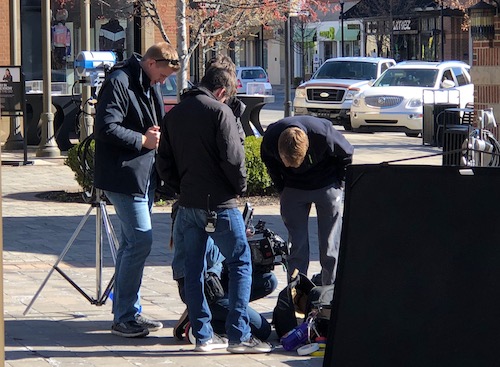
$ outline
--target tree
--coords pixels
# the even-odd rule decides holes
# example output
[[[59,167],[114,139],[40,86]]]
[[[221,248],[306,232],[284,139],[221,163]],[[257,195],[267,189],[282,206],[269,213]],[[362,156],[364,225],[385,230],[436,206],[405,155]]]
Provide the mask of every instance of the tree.
[[[317,32],[317,24],[312,22],[310,18],[306,15],[302,15],[295,18],[293,39],[294,41],[294,49],[301,57],[301,62],[302,66],[301,71],[301,77],[304,82],[305,78],[306,72],[311,72],[308,67],[311,63],[311,60],[307,60],[310,50],[314,49],[314,43],[313,39]]]
[[[187,88],[187,73],[189,65],[189,60],[197,47],[202,47],[202,61],[206,51],[217,44],[229,49],[230,44],[247,36],[254,27],[261,26],[269,29],[278,22],[283,22],[290,11],[290,2],[283,0],[213,0],[203,1],[191,0],[189,8],[185,0],[177,0],[177,22],[176,26],[177,34],[177,44],[181,65],[181,70],[178,74],[178,83],[180,88]],[[318,11],[328,11],[329,0],[312,0],[300,4],[300,10],[309,12],[311,19],[317,19]]]

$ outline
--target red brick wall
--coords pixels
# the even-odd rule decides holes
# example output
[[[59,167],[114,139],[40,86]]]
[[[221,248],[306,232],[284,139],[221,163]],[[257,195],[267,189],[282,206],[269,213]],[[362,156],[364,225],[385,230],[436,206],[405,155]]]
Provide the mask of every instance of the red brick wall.
[[[500,73],[500,16],[495,16],[495,39],[490,41],[489,40],[473,41],[473,64],[471,70],[471,75],[475,86],[474,91],[474,97],[475,109],[479,110],[493,107],[497,120],[500,115],[500,78],[496,76]]]
[[[0,57],[0,65],[10,65],[10,20],[9,16],[10,12],[10,0],[0,0],[0,50],[1,48]]]
[[[157,2],[158,12],[168,37],[171,43],[175,46],[177,45],[176,34],[176,0],[166,0]],[[157,42],[163,40],[160,32],[156,27],[155,34],[155,41]]]

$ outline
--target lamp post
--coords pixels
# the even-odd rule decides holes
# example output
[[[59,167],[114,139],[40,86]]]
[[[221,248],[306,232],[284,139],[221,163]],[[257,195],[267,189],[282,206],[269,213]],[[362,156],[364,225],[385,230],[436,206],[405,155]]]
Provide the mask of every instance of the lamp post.
[[[82,88],[82,103],[81,107],[84,112],[81,116],[80,127],[80,141],[83,141],[87,137],[93,133],[93,121],[90,104],[88,102],[91,98],[91,89],[90,85],[84,85]],[[80,7],[81,15],[80,13],[81,31],[81,46],[82,50],[89,51],[91,50],[90,23],[90,0],[80,0]]]
[[[441,61],[444,61],[444,43],[445,39],[444,28],[444,0],[441,0],[440,18],[441,24],[440,29],[441,27]]]
[[[340,7],[341,7],[340,11],[341,29],[341,56],[344,57],[344,0],[340,0]]]
[[[36,153],[36,157],[51,157],[60,156],[60,151],[55,141],[54,130],[54,115],[52,111],[51,80],[51,49],[50,45],[51,35],[51,25],[50,2],[49,0],[42,0],[42,58],[43,80],[43,110],[41,116],[42,125],[41,140]]]
[[[292,104],[290,94],[291,96],[291,85],[290,68],[291,70],[290,51],[291,47],[290,42],[290,16],[288,13],[285,23],[285,30],[284,34],[285,38],[285,92],[284,113],[284,117],[288,117],[291,116]]]

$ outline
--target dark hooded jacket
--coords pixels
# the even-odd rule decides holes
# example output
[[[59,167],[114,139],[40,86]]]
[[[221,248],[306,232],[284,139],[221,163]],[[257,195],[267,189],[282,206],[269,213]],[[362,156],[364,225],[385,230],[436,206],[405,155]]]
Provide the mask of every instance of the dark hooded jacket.
[[[334,129],[330,121],[310,116],[295,116],[285,118],[269,125],[265,132],[261,146],[261,157],[277,190],[280,192],[286,187],[305,190],[315,190],[335,184],[339,187],[345,176],[346,165],[351,163],[354,148],[344,137],[341,133]],[[309,139],[309,147],[303,163],[298,168],[284,167],[278,151],[278,140],[281,132],[290,127],[298,127],[306,133]]]
[[[236,197],[246,191],[246,177],[244,148],[241,141],[235,116],[229,106],[216,100],[213,94],[205,88],[197,87],[185,93],[180,103],[176,106],[164,117],[161,127],[162,135],[159,148],[157,163],[157,169],[161,179],[175,192],[180,194],[179,204],[184,207],[215,210],[237,207]]]
[[[105,190],[144,197],[151,177],[155,177],[154,173],[155,151],[142,147],[142,137],[149,127],[159,124],[164,114],[162,99],[159,85],[150,86],[150,79],[143,71],[139,63],[140,59],[139,55],[133,55],[122,63],[115,65],[107,77],[100,90],[96,111],[94,131],[95,139],[95,166],[94,179],[96,187]]]

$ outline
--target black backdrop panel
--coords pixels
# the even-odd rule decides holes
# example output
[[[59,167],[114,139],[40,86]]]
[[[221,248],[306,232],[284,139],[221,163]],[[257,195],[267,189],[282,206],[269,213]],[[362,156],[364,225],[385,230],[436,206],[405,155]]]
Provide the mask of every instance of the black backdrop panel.
[[[348,168],[344,220],[333,312],[323,367],[368,366],[385,367],[398,366],[446,367],[451,366],[500,366],[500,168],[473,168],[474,175],[462,175],[458,167],[386,165],[355,165]]]

